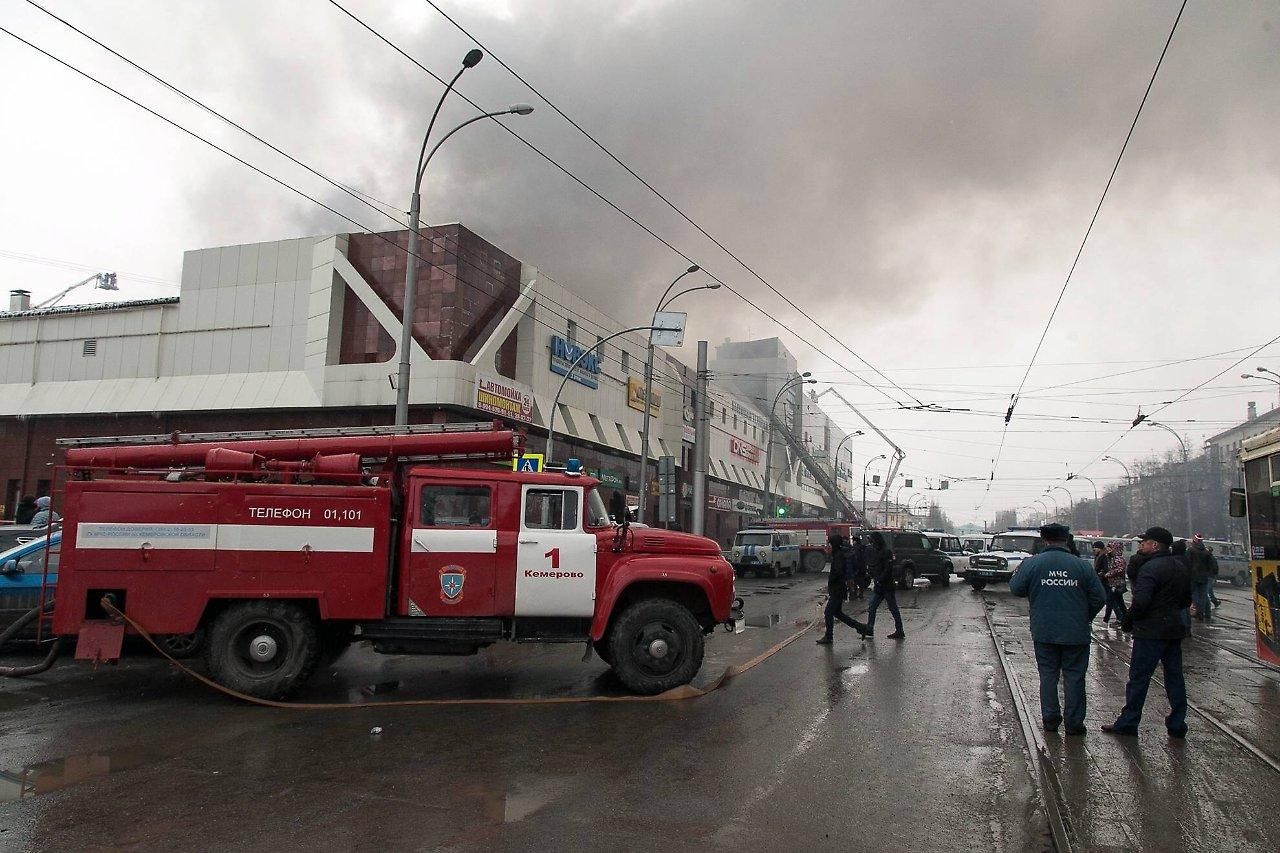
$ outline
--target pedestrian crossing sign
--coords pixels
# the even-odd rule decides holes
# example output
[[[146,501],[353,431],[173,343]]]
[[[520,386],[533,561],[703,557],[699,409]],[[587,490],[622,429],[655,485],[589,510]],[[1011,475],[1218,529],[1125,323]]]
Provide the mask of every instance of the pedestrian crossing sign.
[[[538,473],[543,471],[544,461],[544,454],[534,453],[524,454],[513,460],[513,471],[518,472],[525,472]]]

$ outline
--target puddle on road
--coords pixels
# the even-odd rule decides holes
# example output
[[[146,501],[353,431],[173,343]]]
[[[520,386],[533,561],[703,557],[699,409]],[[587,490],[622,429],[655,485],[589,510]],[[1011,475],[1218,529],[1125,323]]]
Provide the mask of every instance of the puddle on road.
[[[776,613],[762,614],[764,613],[748,613],[745,618],[745,624],[749,627],[758,627],[767,628],[774,627],[780,624],[781,619],[780,614]]]
[[[43,795],[140,765],[149,758],[149,754],[140,750],[136,751],[125,750],[109,753],[87,753],[35,764],[16,770],[0,771],[0,802],[9,802]]]

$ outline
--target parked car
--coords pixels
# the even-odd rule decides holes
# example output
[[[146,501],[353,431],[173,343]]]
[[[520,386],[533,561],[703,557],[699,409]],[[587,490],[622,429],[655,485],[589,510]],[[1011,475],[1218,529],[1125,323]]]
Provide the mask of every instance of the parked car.
[[[48,547],[48,583],[56,583],[62,531],[56,529],[51,536],[41,536],[8,548],[0,553],[0,630],[5,629],[20,617],[39,605],[42,585],[45,578],[45,554]],[[35,639],[37,625],[33,622],[19,632],[15,639],[24,640]],[[44,630],[46,637],[49,629],[46,623]]]
[[[950,584],[952,568],[951,559],[927,536],[919,530],[892,529],[880,529],[894,555],[895,578],[900,589],[909,589],[917,577],[927,577],[933,585],[946,586]]]
[[[967,567],[968,557],[973,553],[965,547],[963,540],[954,535],[939,531],[923,531],[925,536],[934,544],[935,548],[946,554],[950,561],[952,567],[951,572],[957,574],[962,574]]]
[[[1243,545],[1223,540],[1205,540],[1205,545],[1214,555],[1217,560],[1219,568],[1218,582],[1228,581],[1234,586],[1243,588],[1251,586],[1249,562],[1246,551]]]

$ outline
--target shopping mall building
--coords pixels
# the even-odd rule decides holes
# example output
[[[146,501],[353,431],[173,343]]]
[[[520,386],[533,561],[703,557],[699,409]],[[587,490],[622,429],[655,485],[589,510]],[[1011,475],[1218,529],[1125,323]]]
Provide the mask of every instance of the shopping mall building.
[[[8,312],[0,313],[0,480],[5,518],[11,518],[19,496],[55,491],[56,439],[70,437],[378,425],[393,422],[408,231],[379,234],[341,234],[188,251],[184,256],[179,297],[33,310],[16,290]],[[626,326],[562,286],[456,223],[425,229],[416,286],[409,398],[412,423],[501,419],[529,431],[531,451],[542,451],[552,402],[576,355]],[[796,371],[795,360],[776,339],[716,345],[711,370],[730,374],[712,384],[707,534],[723,542],[763,508],[769,401],[777,397],[772,487],[793,515],[829,515],[833,484],[848,494],[849,454],[836,464],[830,454],[845,434],[803,394],[803,386],[781,387]],[[678,513],[672,524],[688,530],[692,513],[693,370],[660,349],[656,356],[649,466],[643,481],[639,471],[646,337],[630,333],[608,343],[568,375],[556,415],[556,462],[575,455],[602,483],[612,511],[635,505],[643,482],[655,493],[657,456],[674,456],[678,467]]]

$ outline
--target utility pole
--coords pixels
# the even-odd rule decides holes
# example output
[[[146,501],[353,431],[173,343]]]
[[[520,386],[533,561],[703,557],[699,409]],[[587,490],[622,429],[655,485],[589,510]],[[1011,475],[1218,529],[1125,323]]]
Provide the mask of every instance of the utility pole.
[[[709,426],[706,409],[708,378],[708,341],[697,341],[697,369],[694,405],[695,435],[693,461],[693,492],[692,531],[695,535],[705,535],[706,483],[709,452]]]

